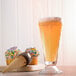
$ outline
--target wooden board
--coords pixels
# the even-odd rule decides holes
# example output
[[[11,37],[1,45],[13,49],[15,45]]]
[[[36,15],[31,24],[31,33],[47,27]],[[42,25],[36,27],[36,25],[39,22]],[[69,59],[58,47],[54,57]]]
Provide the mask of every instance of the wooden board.
[[[22,67],[18,69],[14,69],[11,71],[8,72],[24,72],[28,71],[26,72],[33,71],[37,71],[41,70],[45,68],[45,65],[43,64],[40,64],[36,65],[29,65],[26,67]],[[5,67],[7,66],[0,66],[0,73]]]

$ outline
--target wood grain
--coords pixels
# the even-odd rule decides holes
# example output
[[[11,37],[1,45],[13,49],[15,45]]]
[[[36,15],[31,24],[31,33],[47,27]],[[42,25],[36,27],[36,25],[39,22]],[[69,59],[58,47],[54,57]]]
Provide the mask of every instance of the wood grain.
[[[39,72],[40,71],[30,72],[21,72],[9,73],[4,74],[0,73],[0,76],[11,76],[9,75],[13,76],[76,76],[76,66],[59,66],[59,68],[64,72],[61,74],[49,75],[40,75]]]
[[[17,69],[11,69],[7,71],[9,72],[26,72],[27,71],[28,72],[37,71],[41,70],[45,68],[45,65],[43,64],[40,64],[36,65],[29,65],[25,67],[26,66],[22,67],[21,67]],[[8,66],[0,66],[0,72],[1,72]]]

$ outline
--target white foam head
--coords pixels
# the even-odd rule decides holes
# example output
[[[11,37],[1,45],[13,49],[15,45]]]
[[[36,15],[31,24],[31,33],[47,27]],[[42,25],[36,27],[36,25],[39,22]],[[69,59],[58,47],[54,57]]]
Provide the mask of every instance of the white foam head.
[[[43,22],[52,21],[61,21],[61,18],[59,17],[45,17],[47,18],[43,18],[39,20],[39,22]]]

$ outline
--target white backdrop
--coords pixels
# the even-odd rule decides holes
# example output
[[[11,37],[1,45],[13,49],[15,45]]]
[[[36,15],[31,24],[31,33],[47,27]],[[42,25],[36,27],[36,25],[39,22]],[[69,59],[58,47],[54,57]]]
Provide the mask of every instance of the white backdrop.
[[[76,45],[75,47],[76,43],[76,28],[75,23],[76,17],[75,13],[76,15],[76,9],[75,11],[76,7],[76,1],[74,0],[0,0],[0,65],[5,65],[5,60],[4,53],[9,47],[17,45],[23,52],[26,48],[31,47],[35,47],[39,50],[41,54],[39,60],[40,58],[40,62],[43,62],[43,55],[42,53],[43,49],[41,44],[40,33],[39,35],[38,21],[40,18],[47,17],[57,16],[62,18],[63,25],[61,37],[59,50],[58,65],[76,65],[76,59],[75,61],[76,54],[75,56],[76,52]]]

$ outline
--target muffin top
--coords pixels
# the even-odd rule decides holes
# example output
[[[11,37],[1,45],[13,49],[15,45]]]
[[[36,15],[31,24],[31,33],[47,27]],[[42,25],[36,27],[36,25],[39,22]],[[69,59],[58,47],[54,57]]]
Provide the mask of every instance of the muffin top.
[[[29,54],[33,57],[35,57],[39,56],[39,51],[35,49],[37,48],[28,48],[24,51],[27,53],[31,53]]]
[[[7,57],[11,57],[13,59],[14,58],[21,53],[20,49],[19,49],[15,46],[10,48],[5,52],[5,56]]]

